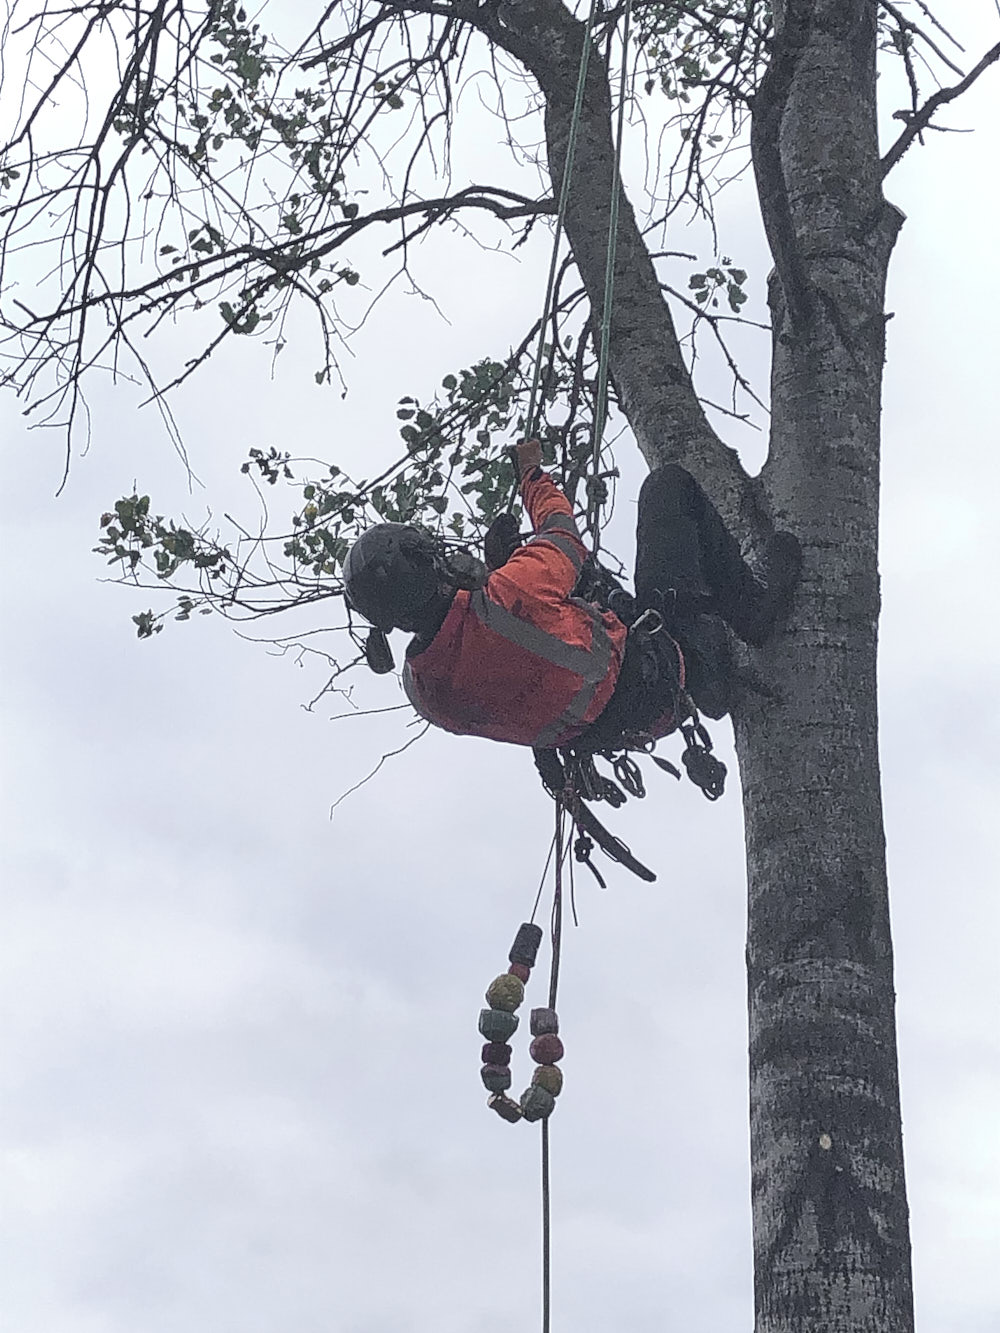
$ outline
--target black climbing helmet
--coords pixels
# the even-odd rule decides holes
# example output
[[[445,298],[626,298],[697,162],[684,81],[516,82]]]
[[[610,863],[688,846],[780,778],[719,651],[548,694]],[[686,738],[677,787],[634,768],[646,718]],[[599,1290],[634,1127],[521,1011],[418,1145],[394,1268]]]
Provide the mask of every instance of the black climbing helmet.
[[[439,592],[441,581],[436,541],[430,533],[414,525],[383,523],[371,527],[357,539],[349,550],[344,566],[345,592],[349,605],[375,626],[386,631],[399,626],[401,619],[409,623]]]
[[[373,526],[362,534],[350,548],[344,566],[345,592],[348,604],[383,632],[395,628],[411,629],[416,627],[422,614],[441,595],[459,588],[481,587],[486,573],[483,563],[462,550],[450,551],[440,540],[426,530],[415,525],[384,523]]]

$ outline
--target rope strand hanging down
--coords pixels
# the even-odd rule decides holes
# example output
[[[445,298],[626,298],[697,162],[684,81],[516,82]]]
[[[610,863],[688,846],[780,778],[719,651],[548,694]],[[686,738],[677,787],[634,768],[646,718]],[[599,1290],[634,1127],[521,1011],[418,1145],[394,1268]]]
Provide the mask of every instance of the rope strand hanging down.
[[[561,800],[555,801],[555,877],[551,923],[551,958],[548,1006],[551,1011],[556,1009],[560,965],[563,905],[562,900],[562,878],[566,851],[565,842],[564,807]],[[542,1333],[550,1333],[551,1303],[551,1215],[549,1117],[542,1119],[541,1132],[542,1255]]]
[[[600,456],[607,409],[607,397],[611,318],[612,314],[621,186],[621,171],[628,50],[633,0],[626,0],[622,32],[622,54],[619,81],[616,135],[609,216],[609,224],[598,360],[598,374],[592,434],[593,490],[588,496],[588,518],[593,554],[597,554],[600,544],[600,501],[599,496]]]
[[[526,425],[526,438],[534,438],[537,426],[538,400],[546,329],[551,317],[559,253],[575,160],[576,147],[591,49],[593,27],[600,5],[600,0],[591,0],[583,41],[559,200],[545,296],[543,305]]]
[[[599,330],[597,379],[592,427],[592,476],[587,499],[587,523],[595,555],[600,546],[600,454],[606,415],[610,338],[621,187],[621,164],[627,79],[627,61],[633,0],[626,0],[623,14],[621,67],[618,84],[618,96],[603,299]],[[559,254],[574,171],[577,145],[595,21],[602,0],[591,0],[584,33],[556,217],[556,222],[534,361],[526,422],[526,439],[536,438],[538,432],[539,402],[546,334],[552,318]],[[509,504],[512,508],[517,491],[516,479]]]

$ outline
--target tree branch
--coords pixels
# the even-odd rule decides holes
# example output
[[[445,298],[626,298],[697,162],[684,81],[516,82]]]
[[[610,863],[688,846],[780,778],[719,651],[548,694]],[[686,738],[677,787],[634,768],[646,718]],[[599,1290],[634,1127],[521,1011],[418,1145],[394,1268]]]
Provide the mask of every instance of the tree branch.
[[[906,127],[882,159],[882,179],[895,166],[913,142],[928,128],[935,113],[943,106],[955,100],[970,88],[986,70],[1000,59],[1000,42],[988,51],[967,76],[954,86],[940,90],[929,98],[922,108],[911,115],[906,115]]]
[[[710,425],[695,392],[668,305],[630,203],[622,189],[615,270],[615,301],[611,319],[610,366],[619,401],[649,465],[678,460],[699,476],[730,524],[743,532],[760,521],[753,488],[734,451],[723,444]],[[557,0],[515,0],[499,6],[496,20],[486,17],[478,22],[489,37],[524,63],[543,91],[549,166],[555,192],[564,167],[584,26]],[[575,176],[565,219],[566,232],[594,313],[601,311],[615,155],[611,132],[611,101],[607,64],[596,48],[591,57],[576,151]]]

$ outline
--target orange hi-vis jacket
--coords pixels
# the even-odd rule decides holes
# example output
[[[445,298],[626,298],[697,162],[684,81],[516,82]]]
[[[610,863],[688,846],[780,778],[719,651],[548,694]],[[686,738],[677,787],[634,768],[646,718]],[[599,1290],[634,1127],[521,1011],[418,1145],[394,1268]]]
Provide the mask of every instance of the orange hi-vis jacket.
[[[587,552],[566,497],[547,474],[536,468],[522,479],[521,492],[535,533],[477,592],[458,591],[441,626],[429,645],[406,660],[403,672],[404,689],[417,712],[432,723],[451,732],[541,748],[567,744],[599,716],[612,695],[622,663],[627,632],[619,618],[571,594]]]

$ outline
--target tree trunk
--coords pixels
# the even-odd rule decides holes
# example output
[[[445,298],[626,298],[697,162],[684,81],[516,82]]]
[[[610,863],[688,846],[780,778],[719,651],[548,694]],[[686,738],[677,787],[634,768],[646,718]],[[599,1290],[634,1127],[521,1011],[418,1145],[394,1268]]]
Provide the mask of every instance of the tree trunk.
[[[744,795],[749,893],[750,1090],[756,1333],[913,1333],[913,1314],[896,1055],[893,982],[878,754],[876,689],[878,472],[885,277],[901,216],[882,197],[875,114],[876,3],[865,0],[778,0],[773,55],[754,106],[752,146],[763,217],[776,267],[769,288],[773,327],[772,422],[769,459],[758,483],[749,479],[712,431],[697,402],[653,266],[626,200],[620,223],[610,358],[619,400],[649,462],[679,461],[696,473],[733,528],[752,541],[772,522],[801,538],[805,557],[804,577],[790,624],[752,663],[779,697],[748,693],[733,714]],[[549,166],[557,188],[563,167],[583,27],[556,0],[510,0],[492,37],[526,63],[545,93]],[[594,51],[578,151],[566,230],[593,308],[600,310],[613,160],[607,69]]]
[[[749,891],[748,977],[750,1017],[751,1127],[757,1333],[905,1333],[913,1328],[908,1221],[903,1168],[894,1013],[893,975],[878,756],[876,685],[880,393],[884,354],[883,286],[900,216],[882,197],[875,120],[875,4],[869,0],[793,2],[777,6],[775,50],[754,109],[753,159],[776,270],[770,285],[773,331],[771,448],[763,479],[775,518],[801,537],[806,557],[804,580],[789,629],[759,662],[781,701],[748,700],[735,719],[745,810]]]

